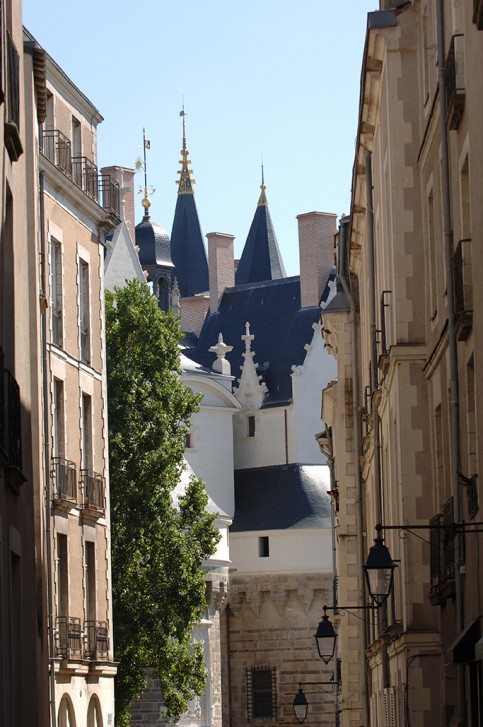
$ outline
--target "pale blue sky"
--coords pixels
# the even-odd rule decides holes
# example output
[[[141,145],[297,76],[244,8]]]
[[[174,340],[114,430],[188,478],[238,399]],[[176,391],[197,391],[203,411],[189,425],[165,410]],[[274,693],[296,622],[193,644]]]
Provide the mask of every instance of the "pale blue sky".
[[[97,107],[105,119],[98,129],[99,166],[115,164],[132,167],[141,151],[143,125],[152,144],[148,156],[148,183],[156,188],[151,207],[152,218],[171,232],[176,196],[181,143],[181,111],[183,96],[187,115],[187,143],[194,173],[197,206],[203,233],[217,231],[236,235],[235,254],[240,255],[254,214],[260,190],[261,161],[263,157],[270,212],[288,275],[299,274],[296,215],[315,210],[340,214],[349,211],[351,179],[359,99],[360,71],[368,11],[378,8],[377,0],[206,0],[84,0],[80,3],[67,0],[23,0],[24,24],[73,81]],[[139,196],[136,223],[142,218]],[[136,174],[138,188],[143,178]]]

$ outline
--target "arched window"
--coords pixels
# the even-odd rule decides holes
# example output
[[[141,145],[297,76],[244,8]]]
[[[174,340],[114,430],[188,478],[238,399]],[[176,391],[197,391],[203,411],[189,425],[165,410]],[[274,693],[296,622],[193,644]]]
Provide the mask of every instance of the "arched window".
[[[58,727],[76,727],[75,713],[71,698],[65,693],[60,703],[58,713]]]
[[[87,720],[87,727],[103,727],[102,716],[102,712],[99,701],[97,695],[93,695],[90,700],[88,709]]]

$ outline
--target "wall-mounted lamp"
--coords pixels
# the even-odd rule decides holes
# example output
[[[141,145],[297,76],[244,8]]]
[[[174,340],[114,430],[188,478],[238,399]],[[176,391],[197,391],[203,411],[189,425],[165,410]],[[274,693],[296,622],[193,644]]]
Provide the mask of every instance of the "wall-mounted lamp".
[[[309,704],[303,691],[302,686],[313,686],[330,685],[335,694],[338,692],[339,686],[338,682],[333,674],[329,681],[313,682],[299,682],[299,688],[294,698],[292,703],[295,717],[299,723],[303,723],[307,717]]]
[[[374,544],[370,549],[368,557],[363,567],[366,577],[369,592],[374,602],[377,607],[381,606],[386,600],[391,591],[396,564],[393,560],[381,534],[382,530],[382,525],[376,525],[377,536],[374,540]]]

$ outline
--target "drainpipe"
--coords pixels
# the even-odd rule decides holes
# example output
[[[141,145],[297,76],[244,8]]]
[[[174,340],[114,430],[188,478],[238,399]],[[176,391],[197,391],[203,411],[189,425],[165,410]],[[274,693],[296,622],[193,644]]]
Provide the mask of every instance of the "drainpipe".
[[[448,341],[449,351],[450,377],[449,385],[450,389],[451,455],[451,478],[454,512],[454,521],[457,525],[461,521],[459,476],[460,462],[458,366],[457,359],[457,345],[455,331],[453,269],[453,235],[451,211],[448,142],[446,119],[445,43],[444,30],[444,17],[443,0],[437,0],[436,5],[438,84],[439,98],[439,126],[441,149],[442,195],[444,234],[445,265],[447,288]],[[460,538],[456,536],[454,542],[455,603],[456,633],[461,634],[464,626],[461,567],[461,549]],[[458,664],[458,690],[460,725],[465,726],[467,722],[467,715],[465,681],[465,668],[463,664]]]
[[[356,522],[358,555],[360,566],[365,562],[364,553],[363,523],[362,512],[363,505],[362,488],[362,482],[358,458],[361,448],[359,424],[359,411],[357,387],[358,376],[356,308],[350,289],[350,282],[347,278],[349,267],[348,263],[349,255],[347,234],[348,222],[341,228],[340,243],[341,247],[340,254],[341,263],[339,273],[339,279],[350,306],[351,348],[352,394],[353,435],[354,443],[354,460],[356,495]],[[359,628],[359,635],[360,641],[359,648],[361,657],[359,661],[361,692],[363,708],[363,725],[369,725],[368,695],[365,654],[366,650],[366,633],[364,628]],[[358,605],[363,605],[364,595],[364,583],[361,576],[358,598]]]
[[[371,345],[371,394],[378,388],[377,362],[376,319],[375,284],[375,259],[374,250],[375,246],[374,237],[372,163],[372,153],[366,148],[365,155],[365,166],[367,213],[366,223],[367,227],[367,250],[369,293],[369,310]],[[375,497],[376,523],[383,523],[382,506],[381,473],[380,460],[380,432],[378,408],[377,404],[373,402],[374,463],[375,481]]]
[[[43,299],[40,306],[41,310],[42,384],[43,409],[44,469],[46,500],[46,529],[44,542],[45,556],[47,568],[48,636],[49,661],[50,715],[52,727],[56,727],[55,661],[54,623],[53,612],[53,574],[52,551],[52,524],[50,478],[50,437],[48,403],[49,399],[49,390],[47,344],[47,316],[45,266],[45,223],[44,200],[44,172],[39,173],[39,199],[40,247],[42,266],[41,272],[42,280],[41,280]]]

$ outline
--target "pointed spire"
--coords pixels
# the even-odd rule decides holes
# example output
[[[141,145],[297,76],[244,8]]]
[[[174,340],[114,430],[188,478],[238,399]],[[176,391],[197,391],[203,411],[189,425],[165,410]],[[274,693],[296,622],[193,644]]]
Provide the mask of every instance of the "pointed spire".
[[[186,194],[194,194],[193,185],[195,184],[195,180],[191,178],[191,171],[188,166],[191,162],[188,157],[189,153],[186,144],[186,139],[185,116],[187,115],[184,109],[184,103],[183,108],[179,115],[182,117],[183,136],[182,149],[181,151],[182,159],[180,160],[181,168],[178,172],[180,179],[175,182],[179,185],[178,192],[179,195]]]
[[[171,238],[171,254],[174,265],[174,270],[172,274],[172,281],[177,278],[181,298],[208,292],[209,286],[208,263],[203,238],[196,208],[194,193],[192,186],[195,180],[191,178],[191,172],[188,166],[190,162],[186,148],[185,119],[184,105],[180,115],[183,120],[183,143],[180,175],[179,186]]]
[[[250,332],[250,324],[246,321],[245,328],[245,334],[240,337],[245,343],[245,351],[242,355],[244,361],[241,367],[241,375],[238,380],[238,387],[234,388],[233,392],[244,409],[249,410],[257,410],[261,408],[268,390],[267,386],[262,380],[262,376],[257,374],[257,364],[254,362],[255,352],[250,349],[255,337]]]
[[[258,201],[258,207],[262,206],[266,206],[269,204],[268,203],[265,192],[266,188],[264,181],[264,169],[263,162],[261,167],[262,171],[262,183],[260,187],[261,191],[260,197]]]
[[[286,276],[277,240],[271,219],[265,192],[264,169],[262,163],[262,178],[261,193],[250,229],[235,275],[235,284],[239,285],[283,278]]]
[[[139,189],[139,192],[143,192],[144,195],[141,203],[144,209],[144,216],[149,218],[149,208],[151,204],[149,197],[149,191],[147,177],[147,168],[146,149],[150,149],[150,141],[146,139],[146,132],[144,127],[143,130],[143,161],[139,157],[135,164],[136,170],[144,169],[144,188]],[[151,194],[154,194],[155,189],[151,187]]]

